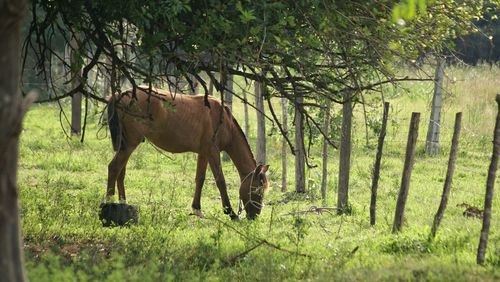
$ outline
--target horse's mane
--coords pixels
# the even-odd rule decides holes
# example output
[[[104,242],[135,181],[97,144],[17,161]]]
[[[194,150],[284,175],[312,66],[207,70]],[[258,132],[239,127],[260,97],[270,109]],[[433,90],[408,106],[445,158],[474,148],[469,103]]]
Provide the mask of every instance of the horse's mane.
[[[232,114],[230,109],[226,106],[224,106],[225,109],[227,113],[231,118],[238,131],[238,132],[243,139],[245,143],[253,161],[256,165],[256,161],[250,146],[246,137],[242,129],[239,124],[235,118]]]

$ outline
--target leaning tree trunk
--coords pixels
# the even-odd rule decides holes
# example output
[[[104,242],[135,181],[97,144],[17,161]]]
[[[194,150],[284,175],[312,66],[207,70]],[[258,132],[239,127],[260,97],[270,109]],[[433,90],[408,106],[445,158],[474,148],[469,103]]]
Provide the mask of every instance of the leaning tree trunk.
[[[328,170],[327,172],[328,156],[328,145],[329,147],[328,141],[326,137],[325,136],[323,141],[322,156],[322,173],[321,192],[323,204],[326,205],[326,194],[327,178]],[[326,105],[324,121],[323,127],[323,131],[326,136],[328,136],[329,132],[330,124],[330,119],[331,101],[328,100]]]
[[[264,97],[265,85],[259,82],[255,82],[255,95],[256,99],[257,119],[257,162],[262,164],[266,163],[266,140],[265,131],[266,133],[265,127],[264,104]]]
[[[344,94],[344,101],[342,111],[342,125],[340,143],[339,172],[338,189],[337,212],[338,214],[342,214],[346,212],[348,207],[349,174],[350,170],[351,141],[352,113],[352,98],[350,92],[346,91]]]
[[[429,124],[426,141],[426,154],[431,155],[436,155],[439,151],[440,120],[442,104],[442,99],[443,85],[444,75],[445,59],[441,58],[438,63],[435,74],[434,94],[433,94],[431,114]]]
[[[80,135],[81,133],[82,97],[82,93],[77,92],[72,95],[71,107],[72,111],[71,128],[71,135]],[[79,59],[77,54],[78,46],[77,40],[73,37],[71,41],[71,63],[70,61],[71,69],[71,86],[73,90],[80,84],[81,80],[81,68],[79,67],[78,60]]]
[[[284,136],[282,140],[282,185],[281,190],[282,192],[286,192],[287,188],[287,160],[288,144]],[[287,99],[283,97],[282,99],[281,97],[282,109],[282,124],[283,130],[287,136],[288,134],[288,114]]]
[[[28,97],[23,101],[19,88],[20,72],[19,68],[20,62],[20,27],[26,4],[24,0],[9,0],[0,2],[0,60],[1,64],[0,71],[0,281],[25,281],[26,277],[23,265],[22,243],[18,201],[17,178],[18,146],[22,123],[22,119],[32,98]]]
[[[297,193],[305,193],[305,159],[304,136],[304,124],[302,111],[303,105],[303,98],[299,93],[296,98],[295,115],[295,184]]]

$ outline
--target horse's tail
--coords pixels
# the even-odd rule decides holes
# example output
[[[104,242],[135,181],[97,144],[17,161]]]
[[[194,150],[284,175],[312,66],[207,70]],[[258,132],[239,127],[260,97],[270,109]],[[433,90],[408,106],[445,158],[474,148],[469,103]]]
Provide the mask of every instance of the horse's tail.
[[[125,142],[124,142],[119,121],[118,113],[116,111],[116,101],[114,97],[112,97],[109,99],[107,112],[108,116],[108,124],[110,132],[114,151],[123,150],[125,149]]]

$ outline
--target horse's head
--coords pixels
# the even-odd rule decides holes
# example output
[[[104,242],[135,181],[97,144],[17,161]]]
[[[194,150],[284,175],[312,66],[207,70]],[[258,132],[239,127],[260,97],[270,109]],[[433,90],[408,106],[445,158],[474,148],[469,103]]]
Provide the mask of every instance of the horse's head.
[[[263,165],[259,164],[254,171],[253,171],[242,181],[240,189],[240,199],[243,206],[246,212],[248,219],[255,219],[256,216],[260,214],[263,204],[262,204],[265,192],[267,192],[269,186],[268,181],[266,173],[270,165]]]

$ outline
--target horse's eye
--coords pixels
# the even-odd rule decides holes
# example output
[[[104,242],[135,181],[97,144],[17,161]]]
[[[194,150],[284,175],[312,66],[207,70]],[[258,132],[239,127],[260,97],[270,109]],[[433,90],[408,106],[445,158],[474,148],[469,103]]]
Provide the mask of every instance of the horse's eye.
[[[263,175],[259,175],[259,183],[262,184],[264,183],[264,179]]]

